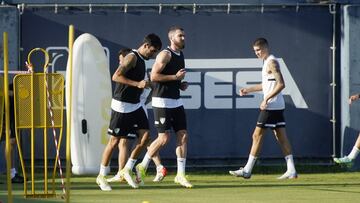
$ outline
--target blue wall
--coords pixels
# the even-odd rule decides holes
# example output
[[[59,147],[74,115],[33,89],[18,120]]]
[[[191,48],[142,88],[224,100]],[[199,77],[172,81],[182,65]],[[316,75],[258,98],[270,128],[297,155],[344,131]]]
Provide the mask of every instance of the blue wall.
[[[160,35],[165,45],[167,41],[167,30],[171,25],[178,24],[184,27],[187,35],[187,45],[184,51],[189,70],[190,92],[184,92],[190,133],[188,158],[193,159],[222,158],[247,158],[251,142],[251,135],[254,128],[261,98],[258,94],[250,98],[240,98],[237,93],[239,88],[247,83],[260,82],[261,61],[254,65],[249,61],[257,59],[252,50],[251,44],[255,38],[262,36],[269,40],[273,53],[283,61],[283,72],[288,71],[287,78],[288,82],[286,95],[287,109],[285,113],[288,125],[288,132],[296,157],[309,157],[322,158],[331,157],[332,143],[330,119],[331,112],[330,91],[331,68],[329,50],[332,40],[332,16],[326,7],[303,7],[299,13],[292,8],[280,8],[262,13],[258,9],[229,14],[203,11],[199,10],[195,15],[190,11],[164,10],[160,16],[156,11],[150,12],[129,11],[125,13],[108,9],[95,11],[90,15],[88,11],[74,10],[55,13],[51,10],[38,10],[26,9],[21,16],[21,45],[23,49],[21,61],[24,61],[26,54],[34,47],[46,47],[52,56],[57,58],[53,65],[54,71],[64,71],[67,53],[64,49],[67,45],[67,32],[69,23],[75,25],[77,35],[88,32],[94,35],[110,50],[111,74],[117,66],[117,51],[124,46],[137,48],[145,34],[154,32]],[[273,136],[268,134],[262,152],[262,157],[281,158],[282,154]],[[167,147],[161,152],[164,158],[175,157],[173,147]],[[216,60],[219,65],[214,65],[212,60]]]
[[[60,8],[56,14],[53,8],[34,9],[26,8],[18,21],[19,13],[15,7],[1,7],[2,20],[11,18],[0,24],[0,29],[10,29],[15,39],[10,42],[12,54],[10,59],[11,67],[23,67],[18,61],[24,62],[28,52],[35,47],[47,48],[52,58],[54,71],[65,71],[67,56],[67,33],[69,24],[74,24],[77,36],[85,32],[95,35],[110,52],[111,74],[115,70],[117,63],[117,51],[124,46],[136,48],[145,34],[152,32],[159,34],[165,45],[167,40],[166,33],[170,25],[178,24],[184,27],[187,35],[187,43],[184,51],[189,71],[187,78],[191,83],[189,90],[183,94],[188,118],[190,136],[189,145],[189,159],[229,159],[246,158],[249,152],[252,133],[258,113],[259,95],[248,98],[240,98],[237,94],[238,89],[248,83],[259,82],[261,61],[252,61],[256,58],[251,49],[251,44],[254,39],[261,36],[268,38],[273,54],[281,59],[283,72],[287,72],[287,89],[285,90],[287,131],[294,150],[295,158],[330,158],[332,154],[331,97],[331,76],[332,17],[327,6],[305,6],[297,10],[293,7],[265,7],[263,13],[260,7],[243,7],[241,11],[233,11],[229,14],[198,9],[195,15],[187,8],[175,10],[171,8],[164,8],[160,15],[156,9],[138,10],[134,8],[125,13],[120,10],[109,8],[94,9],[92,13],[85,9],[78,8],[68,9]],[[350,109],[346,102],[349,95],[358,91],[357,79],[358,73],[357,69],[358,19],[358,6],[344,7],[344,17],[341,22],[343,26],[341,36],[336,36],[338,40],[342,39],[341,103],[337,107],[342,109],[341,121],[336,124],[341,124],[345,155],[350,150],[357,136],[358,104],[354,104]],[[270,132],[265,141],[261,156],[267,158],[282,158],[282,154]],[[163,158],[174,158],[173,142],[162,151]],[[22,48],[18,56],[18,39]],[[60,156],[65,157],[64,144]],[[20,26],[20,39],[16,37]],[[340,74],[340,68],[336,68],[336,74]],[[336,1],[344,4],[350,1]],[[11,4],[18,1],[6,1]],[[55,157],[53,150],[50,157]],[[152,135],[156,134],[153,128]]]

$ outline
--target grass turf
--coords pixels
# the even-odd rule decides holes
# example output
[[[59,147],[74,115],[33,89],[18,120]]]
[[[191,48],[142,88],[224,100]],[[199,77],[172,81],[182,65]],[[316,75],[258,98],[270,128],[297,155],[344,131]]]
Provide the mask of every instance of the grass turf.
[[[150,180],[154,177],[150,176],[145,179],[146,185],[137,189],[132,189],[125,183],[111,183],[113,190],[109,192],[104,192],[99,189],[95,182],[95,177],[85,177],[73,176],[71,180],[71,202],[81,203],[96,202],[109,202],[140,203],[147,201],[150,203],[217,203],[222,202],[226,203],[251,202],[329,202],[356,202],[360,197],[360,172],[339,172],[337,173],[309,174],[300,174],[298,179],[292,180],[277,180],[276,177],[282,174],[254,174],[249,180],[233,177],[227,174],[194,173],[189,175],[190,181],[194,184],[194,188],[190,189],[183,188],[173,182],[174,175],[170,174],[160,183],[154,183]],[[23,199],[23,185],[13,185],[14,202],[18,203],[27,202],[65,202],[60,197],[44,199]],[[7,191],[6,184],[0,184],[0,201],[7,202]],[[57,194],[61,194],[61,190],[57,190]],[[3,181],[6,178],[1,176]]]

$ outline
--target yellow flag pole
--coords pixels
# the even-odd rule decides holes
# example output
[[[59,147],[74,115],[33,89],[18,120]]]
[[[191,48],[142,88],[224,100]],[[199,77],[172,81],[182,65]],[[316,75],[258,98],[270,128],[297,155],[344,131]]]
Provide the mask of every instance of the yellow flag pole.
[[[67,70],[70,77],[66,79],[71,80],[67,83],[71,86],[68,87],[70,91],[69,92],[67,96],[69,96],[68,100],[66,100],[70,102],[66,104],[67,112],[67,119],[66,140],[66,202],[69,203],[70,201],[70,186],[71,166],[70,160],[71,156],[70,146],[71,134],[71,121],[72,101],[72,68],[73,62],[72,64],[73,58],[73,53],[74,33],[74,26],[70,24],[69,28],[69,32],[68,51],[68,60],[69,66]]]
[[[12,203],[13,202],[12,193],[12,186],[10,174],[11,158],[11,151],[10,136],[9,131],[10,127],[9,106],[9,102],[8,81],[8,67],[9,63],[8,50],[8,33],[4,31],[3,36],[3,44],[4,50],[3,48],[4,58],[4,88],[5,108],[5,121],[6,127],[5,125],[6,139],[6,155],[7,173],[7,177],[8,197],[8,203]]]

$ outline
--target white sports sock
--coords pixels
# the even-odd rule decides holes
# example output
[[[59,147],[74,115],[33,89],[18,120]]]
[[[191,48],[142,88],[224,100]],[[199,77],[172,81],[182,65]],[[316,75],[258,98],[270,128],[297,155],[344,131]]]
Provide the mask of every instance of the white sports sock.
[[[149,153],[146,153],[141,163],[141,164],[145,169],[146,171],[147,169],[149,164],[152,158],[147,154]]]
[[[101,164],[100,167],[99,175],[100,173],[100,175],[105,176],[107,175],[107,173],[109,166],[105,166]]]
[[[352,150],[348,156],[348,158],[350,158],[352,160],[356,159],[356,158],[360,151],[355,145]]]
[[[177,158],[177,174],[185,174],[186,158]]]
[[[287,166],[287,171],[292,172],[296,172],[295,166],[294,164],[293,155],[291,154],[286,156],[285,157],[285,158]]]
[[[253,156],[250,154],[247,162],[245,166],[244,167],[244,171],[248,173],[251,173],[252,170],[254,165],[256,162],[257,157]]]
[[[157,172],[159,172],[164,166],[161,164],[156,167]]]
[[[133,159],[129,158],[125,166],[125,168],[132,170],[137,160],[138,159]]]
[[[11,168],[10,172],[11,176],[11,179],[15,177],[16,173],[16,169],[15,168]]]

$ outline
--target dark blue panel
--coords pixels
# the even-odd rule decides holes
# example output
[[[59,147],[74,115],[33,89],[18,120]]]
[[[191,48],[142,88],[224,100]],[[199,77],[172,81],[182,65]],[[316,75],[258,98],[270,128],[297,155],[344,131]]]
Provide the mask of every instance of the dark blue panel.
[[[0,32],[1,38],[0,45],[2,48],[3,40],[3,32],[7,32],[8,33],[8,37],[9,59],[9,69],[12,70],[16,69],[18,66],[18,54],[19,42],[18,44],[19,38],[19,31],[18,26],[19,24],[18,11],[16,7],[0,7]],[[1,50],[0,55],[0,65],[2,71],[3,69],[3,53]]]
[[[250,107],[254,102],[256,107],[260,102],[255,100],[246,101],[237,95],[238,83],[249,79],[253,66],[238,68],[227,67],[226,59],[244,59],[255,58],[251,45],[254,39],[261,36],[267,38],[274,54],[283,60],[293,81],[287,84],[288,88],[296,86],[308,107],[300,108],[294,100],[302,100],[293,93],[285,97],[287,104],[286,116],[288,133],[293,146],[295,157],[329,157],[332,153],[332,134],[330,121],[331,111],[330,80],[331,82],[330,50],[332,39],[332,16],[329,12],[327,7],[306,7],[297,12],[293,9],[277,9],[262,13],[258,10],[228,14],[224,13],[206,12],[200,11],[195,15],[190,11],[184,11],[164,10],[161,15],[155,12],[135,12],[124,13],[120,11],[108,10],[97,11],[91,14],[86,11],[75,10],[69,11],[62,11],[56,14],[52,11],[38,10],[26,10],[21,17],[22,39],[22,46],[26,55],[32,47],[43,47],[50,49],[52,57],[58,57],[55,66],[56,71],[64,70],[67,53],[61,47],[67,47],[67,33],[69,24],[74,24],[78,35],[84,32],[88,32],[98,37],[102,44],[109,49],[111,62],[111,74],[117,66],[117,51],[124,46],[137,48],[145,34],[154,32],[160,35],[165,45],[167,40],[167,30],[171,25],[178,24],[185,27],[187,42],[184,52],[187,59],[195,60],[201,60],[204,67],[190,70],[195,78],[191,86],[195,90],[191,94],[192,104],[200,104],[194,109],[187,109],[190,136],[188,158],[220,158],[247,157],[250,149],[252,132],[255,126],[258,110]],[[282,157],[281,152],[273,136],[269,133],[265,140],[262,152],[262,157]],[[163,157],[175,157],[174,147],[166,147],[162,152]],[[217,77],[226,78],[231,82],[212,84]],[[217,59],[222,65],[216,66],[208,59]],[[224,88],[224,91],[214,92],[217,87]],[[236,105],[237,100],[246,107],[240,107]],[[216,99],[225,98],[224,102],[216,102]],[[261,73],[257,70],[257,76]],[[175,146],[173,141],[170,145]]]

